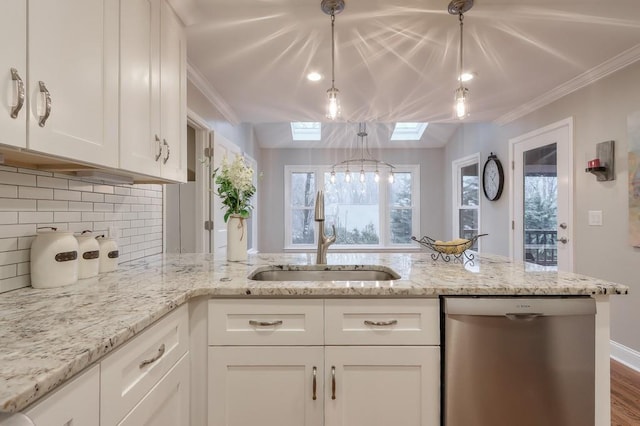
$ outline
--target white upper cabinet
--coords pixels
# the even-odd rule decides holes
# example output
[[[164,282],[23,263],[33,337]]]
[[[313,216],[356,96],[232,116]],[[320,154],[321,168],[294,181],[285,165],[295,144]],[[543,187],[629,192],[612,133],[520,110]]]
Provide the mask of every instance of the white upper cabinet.
[[[186,181],[186,41],[181,23],[169,5],[163,0],[121,0],[121,11],[120,114],[120,168],[127,170],[176,181]]]
[[[0,143],[25,148],[26,144],[26,107],[24,103],[26,78],[27,74],[26,65],[26,43],[27,7],[26,0],[4,0],[2,6],[3,11],[0,15],[0,69]]]
[[[30,0],[28,16],[28,48],[29,74],[27,86],[29,113],[28,123],[29,129],[28,148],[32,150],[94,164],[111,167],[118,167],[118,7],[118,0]]]

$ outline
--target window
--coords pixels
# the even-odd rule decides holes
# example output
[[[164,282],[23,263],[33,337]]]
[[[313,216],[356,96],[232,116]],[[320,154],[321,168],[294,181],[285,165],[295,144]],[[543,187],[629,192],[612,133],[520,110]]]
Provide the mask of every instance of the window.
[[[402,140],[406,141],[411,140],[420,140],[422,136],[428,125],[428,123],[412,122],[397,122],[395,126],[390,140]]]
[[[321,122],[291,122],[291,126],[292,138],[295,141],[317,141],[321,140]]]
[[[394,171],[394,182],[390,184],[384,171],[380,170],[380,180],[376,183],[374,171],[365,171],[363,183],[360,178],[360,171],[354,172],[350,182],[345,181],[345,172],[335,172],[335,183],[331,183],[331,168],[322,166],[286,166],[285,171],[285,249],[302,249],[315,248],[315,199],[317,190],[323,190],[325,198],[325,232],[331,233],[331,227],[335,225],[337,238],[333,247],[337,249],[364,248],[388,248],[412,246],[411,235],[419,236],[419,166],[409,166],[397,167]]]
[[[454,186],[453,195],[453,234],[454,238],[470,238],[479,234],[480,212],[479,208],[480,194],[480,158],[478,153],[473,155],[457,160],[452,163],[453,173],[453,177],[452,181]],[[478,244],[477,240],[472,249],[479,250]]]

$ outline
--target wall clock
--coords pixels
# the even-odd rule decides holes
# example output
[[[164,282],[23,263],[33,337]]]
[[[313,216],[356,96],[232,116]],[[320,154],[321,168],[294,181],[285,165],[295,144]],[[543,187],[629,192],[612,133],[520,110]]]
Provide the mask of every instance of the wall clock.
[[[499,199],[503,190],[504,182],[504,172],[500,161],[492,151],[484,165],[482,178],[483,184],[483,190],[487,199],[494,201]]]

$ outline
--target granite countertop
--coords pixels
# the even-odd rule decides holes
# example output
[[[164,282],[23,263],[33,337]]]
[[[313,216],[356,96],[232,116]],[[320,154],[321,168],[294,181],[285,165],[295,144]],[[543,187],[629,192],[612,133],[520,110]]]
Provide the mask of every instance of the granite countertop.
[[[179,255],[159,255],[121,265],[117,271],[61,288],[41,289],[25,288],[0,295],[0,412],[17,412],[97,361],[170,311],[196,297],[234,296],[239,297],[347,297],[352,296],[393,297],[436,297],[440,295],[596,295],[627,294],[628,287],[576,274],[551,272],[535,265],[511,262],[502,256],[483,255],[466,264],[432,260],[429,253],[400,254],[396,253],[346,254],[329,253],[328,260],[329,265],[382,265],[393,268],[402,277],[397,281],[345,282],[259,282],[246,279],[247,275],[259,265],[314,264],[316,254],[262,254],[250,256],[247,262],[231,262],[208,255],[185,254]]]

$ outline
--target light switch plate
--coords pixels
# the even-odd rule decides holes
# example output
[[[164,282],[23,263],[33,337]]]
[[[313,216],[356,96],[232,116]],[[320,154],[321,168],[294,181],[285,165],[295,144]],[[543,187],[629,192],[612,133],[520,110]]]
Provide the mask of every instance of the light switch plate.
[[[603,224],[603,218],[602,211],[597,210],[599,211],[588,211],[588,224],[591,226],[602,226]]]

